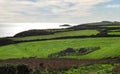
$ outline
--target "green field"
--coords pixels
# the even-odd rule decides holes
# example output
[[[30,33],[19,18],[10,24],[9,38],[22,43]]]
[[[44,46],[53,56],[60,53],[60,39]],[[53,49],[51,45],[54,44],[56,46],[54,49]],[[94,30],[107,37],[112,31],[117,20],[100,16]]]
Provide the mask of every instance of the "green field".
[[[64,56],[64,58],[71,58],[88,59],[98,59],[102,58],[113,57],[120,56],[120,44],[119,46],[120,42],[120,38],[118,37],[116,38],[92,38],[76,39],[71,39],[55,40],[42,41],[34,42],[30,42],[15,44],[13,44],[5,46],[1,46],[0,49],[1,54],[0,55],[0,59],[18,58],[28,57],[32,57],[47,58],[49,54],[58,52],[65,49],[70,47],[73,48],[79,48],[77,49],[84,47],[99,47],[102,49],[98,50],[97,50],[88,54],[79,56]]]
[[[96,30],[79,30],[75,31],[71,31],[65,32],[56,33],[52,35],[48,35],[36,36],[23,37],[13,38],[10,39],[17,41],[25,40],[29,40],[42,39],[46,39],[59,37],[70,36],[84,36],[95,35],[99,32]]]
[[[73,65],[67,69],[58,71],[59,73],[57,74],[118,74],[116,73],[118,72],[113,73],[113,69],[119,69],[119,67],[116,67],[120,65],[118,58],[119,59],[120,57],[120,33],[119,29],[120,27],[120,23],[118,22],[99,22],[97,23],[89,23],[85,25],[79,25],[71,28],[61,29],[46,29],[46,31],[51,32],[55,33],[54,34],[46,35],[36,36],[32,35],[33,36],[29,36],[21,37],[23,36],[13,37],[1,38],[0,55],[0,60],[13,59],[18,59],[22,58],[26,59],[27,58],[32,59],[29,57],[36,58],[42,58],[46,59],[51,58],[75,58],[71,60],[78,59],[91,59],[89,60],[97,59],[101,59],[105,60],[107,58],[108,61],[110,58],[110,63],[104,64],[106,63],[97,63],[96,61],[96,64],[83,65],[83,64],[76,66],[77,65]],[[69,47],[69,52],[70,52],[70,49],[76,52],[73,53],[66,53],[65,52]],[[43,71],[43,72],[45,71],[46,72],[42,74],[50,74],[49,71],[48,72],[46,67]],[[68,37],[68,38],[64,39],[58,39],[58,40],[56,39],[61,37]],[[49,39],[44,41],[39,41],[43,39]],[[104,30],[108,30],[107,31],[105,36]],[[82,37],[76,38],[74,36],[81,36]],[[81,38],[83,37],[82,36],[86,36],[85,38]],[[33,32],[30,32],[30,34],[33,34]],[[83,49],[83,50],[81,53],[80,50]],[[17,41],[20,42],[22,43],[17,43]],[[97,34],[101,34],[100,36]],[[69,38],[71,36],[73,37],[71,38]],[[36,74],[38,73],[34,73],[32,74]],[[3,39],[5,42],[2,41]],[[24,35],[26,34],[24,33],[23,33]],[[10,43],[8,42],[12,42],[12,43]],[[13,44],[12,44],[13,42],[15,43]],[[66,54],[64,56],[64,53]],[[54,69],[55,70],[57,71],[58,70]],[[26,33],[27,35],[27,30]],[[53,39],[56,38],[55,40]],[[33,43],[32,41],[33,39]],[[3,46],[2,43],[3,42]],[[61,55],[62,53],[63,55]],[[116,59],[117,57],[117,61]],[[39,66],[38,64],[37,66]],[[112,37],[109,37],[110,36]],[[50,40],[51,39],[53,40]],[[27,42],[28,41],[30,42]],[[7,44],[4,44],[5,43]],[[8,44],[10,45],[7,45]],[[88,52],[85,52],[86,51]]]
[[[113,26],[102,26],[100,27],[105,27],[108,28],[106,27],[111,28],[120,28],[120,26],[115,26],[117,25]]]
[[[64,72],[63,74],[113,74],[112,72],[112,68],[113,70],[114,66],[110,64],[94,64],[96,65],[83,66],[82,66],[75,68],[74,67]]]
[[[114,35],[120,35],[120,31],[112,31],[107,34]]]

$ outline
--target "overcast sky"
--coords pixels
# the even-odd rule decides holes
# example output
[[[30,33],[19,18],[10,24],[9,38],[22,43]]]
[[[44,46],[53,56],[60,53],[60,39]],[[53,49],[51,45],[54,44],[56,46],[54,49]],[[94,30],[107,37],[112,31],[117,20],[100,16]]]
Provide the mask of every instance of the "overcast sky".
[[[71,23],[75,23],[90,22],[94,21],[109,20],[120,20],[120,0],[0,0],[0,22],[4,23],[8,22],[7,23],[13,22],[11,23],[30,22],[34,22],[47,23],[51,22],[52,23],[67,23],[65,22]]]
[[[12,36],[17,33],[25,30],[32,29],[50,28],[54,28],[57,27],[63,23],[73,24],[77,25],[78,24],[91,22],[108,21],[120,21],[120,0],[0,0],[0,37],[7,36]],[[38,24],[35,24],[36,23]]]

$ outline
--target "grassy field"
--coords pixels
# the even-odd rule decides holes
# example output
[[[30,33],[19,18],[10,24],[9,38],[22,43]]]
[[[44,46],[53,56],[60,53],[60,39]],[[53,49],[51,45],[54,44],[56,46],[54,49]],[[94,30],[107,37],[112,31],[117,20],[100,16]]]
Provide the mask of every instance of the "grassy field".
[[[84,30],[79,30],[77,29],[82,29],[82,26],[78,26],[78,27],[75,31],[75,28],[69,29],[71,30],[66,29],[62,30],[58,29],[54,30],[49,30],[47,31],[52,31],[56,33],[49,35],[36,36],[18,37],[9,38],[12,39],[14,41],[21,41],[47,39],[63,37],[70,36],[88,36],[95,35],[99,33],[97,30],[101,29],[99,28],[105,29],[107,29],[109,28],[108,32],[108,36],[111,35],[118,35],[118,37],[105,37],[87,38],[75,38],[69,39],[52,40],[28,42],[19,43],[13,44],[8,45],[0,46],[0,60],[5,59],[12,59],[17,58],[18,61],[18,58],[23,58],[25,59],[30,57],[39,58],[50,58],[49,56],[58,53],[60,56],[56,58],[74,58],[74,60],[83,59],[89,59],[91,60],[96,59],[94,60],[100,59],[109,58],[120,57],[120,39],[119,35],[120,35],[119,29],[120,27],[120,23],[117,24],[116,22],[110,23],[112,22],[103,22],[99,23],[99,22],[97,23],[91,23],[83,27]],[[99,74],[118,74],[116,73],[112,73],[113,68],[117,69],[116,64],[117,63],[113,62],[110,60],[112,63],[112,64],[107,62],[107,64],[103,63],[99,64],[96,62],[96,64],[86,65],[75,66],[75,63],[73,66],[66,70],[60,73],[61,74]],[[67,55],[60,55],[59,53],[66,50],[68,48],[74,48],[72,49],[76,52],[71,54],[67,53]],[[83,51],[81,55],[78,51],[81,49],[88,50],[92,52],[86,53],[84,55]],[[93,50],[88,48],[100,48],[93,51],[90,50]],[[32,58],[29,59],[32,59],[32,64],[35,65],[33,62],[33,61],[35,62],[36,61]],[[39,66],[40,65],[39,60],[37,66]],[[110,29],[112,28],[119,28],[117,29]],[[89,27],[89,26],[94,26],[90,28]],[[54,61],[53,64],[54,65],[55,65]],[[61,61],[64,63],[66,62]],[[44,64],[46,63],[44,62],[43,62]],[[92,30],[87,30],[90,29]],[[47,63],[48,65],[48,60]],[[58,60],[57,62],[59,63]],[[45,70],[47,73],[46,69]],[[98,28],[96,27],[100,27]],[[30,63],[30,61],[28,62]],[[69,62],[71,62],[70,60]],[[61,65],[60,63],[59,65]],[[45,72],[44,74],[46,74]]]
[[[87,36],[91,35],[95,35],[99,32],[96,30],[78,30],[76,31],[72,31],[64,32],[56,33],[52,35],[48,35],[36,36],[25,37],[17,38],[10,38],[13,40],[18,41],[25,40],[29,40],[42,39],[46,39],[59,37],[70,36],[84,36],[82,35]]]
[[[113,26],[100,26],[102,27],[106,27],[115,28],[119,28],[120,26],[115,26],[117,25]]]
[[[5,46],[0,46],[0,50],[1,54],[0,55],[0,59],[18,58],[28,57],[32,57],[47,58],[49,54],[55,53],[70,47],[72,48],[76,48],[77,49],[85,47],[85,48],[88,47],[99,47],[102,49],[98,50],[97,50],[88,54],[79,56],[64,56],[64,58],[70,58],[87,59],[98,59],[102,58],[113,57],[120,56],[120,44],[119,46],[120,42],[120,38],[119,37],[117,38],[92,38],[76,39],[71,39],[55,40],[42,41],[34,42],[30,42],[15,44],[13,44]]]
[[[120,35],[120,31],[114,32],[116,31],[112,31],[107,34],[114,35]]]
[[[113,70],[114,66],[110,64],[94,64],[96,65],[83,66],[82,66],[75,68],[74,67],[64,72],[63,74],[113,74],[112,72],[112,68]]]

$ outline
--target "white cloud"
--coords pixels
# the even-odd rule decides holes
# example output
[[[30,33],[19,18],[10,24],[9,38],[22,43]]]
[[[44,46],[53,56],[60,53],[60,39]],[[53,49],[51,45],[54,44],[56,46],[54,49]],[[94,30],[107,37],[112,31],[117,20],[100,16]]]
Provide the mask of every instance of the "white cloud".
[[[120,3],[119,5],[117,4],[115,5],[107,5],[106,8],[120,8]]]
[[[58,19],[61,18],[71,18],[76,17],[87,16],[91,14],[90,11],[90,9],[94,7],[95,5],[105,2],[112,1],[110,0],[38,0],[35,2],[27,0],[0,0],[0,22],[26,22],[24,21],[28,22],[39,21],[45,20],[48,21],[52,19],[52,18],[49,19],[49,17],[58,18]]]

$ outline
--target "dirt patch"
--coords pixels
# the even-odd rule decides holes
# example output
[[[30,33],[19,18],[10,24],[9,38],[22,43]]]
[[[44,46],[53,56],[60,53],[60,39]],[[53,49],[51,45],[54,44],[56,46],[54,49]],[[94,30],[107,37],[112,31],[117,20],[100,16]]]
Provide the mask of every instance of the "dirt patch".
[[[82,65],[84,64],[87,65],[99,63],[110,63],[114,61],[116,61],[116,59],[112,60],[114,59],[100,59],[102,60],[88,59],[83,60],[75,59],[50,59],[36,58],[27,58],[25,59],[14,59],[4,60],[0,60],[0,65],[10,64],[14,65],[21,64],[25,64],[29,66],[31,68],[46,68],[50,69],[48,68],[53,69],[57,69],[68,68],[73,66]]]

